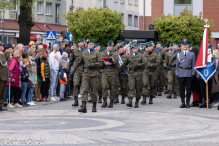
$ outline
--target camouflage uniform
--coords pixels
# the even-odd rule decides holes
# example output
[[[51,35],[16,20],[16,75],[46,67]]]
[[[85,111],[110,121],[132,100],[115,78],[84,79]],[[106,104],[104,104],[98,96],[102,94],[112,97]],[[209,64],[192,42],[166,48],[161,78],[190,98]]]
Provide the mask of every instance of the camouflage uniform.
[[[158,58],[159,56],[159,61],[157,69],[157,77],[158,83],[157,87],[158,91],[159,91],[158,96],[161,96],[162,94],[162,90],[164,86],[164,77],[165,79],[164,74],[164,70],[163,63],[165,59],[165,52],[161,50],[160,53],[158,50],[157,52]]]
[[[75,72],[73,76],[73,95],[76,99],[79,93],[79,89],[82,81],[83,65],[82,63]],[[71,58],[69,64],[69,69],[71,69],[71,67],[73,64],[73,63],[78,61],[80,56],[81,56],[83,52],[87,51],[87,49],[85,48],[81,51],[80,52],[79,48],[78,48],[74,49],[74,50],[71,56]]]

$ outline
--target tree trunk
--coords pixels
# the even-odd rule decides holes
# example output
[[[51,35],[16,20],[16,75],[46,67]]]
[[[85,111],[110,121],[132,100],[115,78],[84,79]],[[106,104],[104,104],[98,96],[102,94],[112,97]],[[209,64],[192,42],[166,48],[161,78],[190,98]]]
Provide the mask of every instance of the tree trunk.
[[[19,26],[19,43],[21,43],[25,45],[28,45],[30,41],[30,35],[31,29],[34,25],[32,17],[32,4],[33,4],[32,0],[20,0],[20,13],[18,22]]]

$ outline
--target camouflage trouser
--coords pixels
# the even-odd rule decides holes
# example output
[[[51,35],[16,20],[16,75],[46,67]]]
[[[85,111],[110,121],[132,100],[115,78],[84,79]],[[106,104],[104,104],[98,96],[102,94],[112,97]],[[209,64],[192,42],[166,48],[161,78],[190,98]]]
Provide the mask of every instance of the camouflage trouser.
[[[110,88],[110,94],[109,98],[111,99],[115,99],[113,98],[116,96],[116,92],[115,88],[116,89],[115,87],[117,86],[116,78],[117,74],[112,74],[108,75],[104,73],[102,75],[102,98],[104,99],[108,97],[108,88]]]
[[[134,72],[135,73],[130,73],[129,76],[128,83],[129,91],[128,96],[129,98],[133,98],[134,96],[135,90],[136,88],[136,99],[140,99],[141,98],[142,84],[142,73]]]
[[[168,71],[167,73],[165,69],[164,74],[164,86],[168,86]]]
[[[80,87],[82,80],[83,73],[81,73],[75,72],[73,78],[73,95],[74,97],[78,96],[80,88]]]
[[[94,77],[91,77],[87,76],[84,72],[82,80],[82,90],[83,88],[82,101],[88,102],[86,101],[88,101],[88,92],[91,87],[91,98],[93,102],[97,102],[98,90],[99,83],[99,79],[98,76]]]
[[[168,73],[168,90],[171,91],[173,90],[174,87],[174,91],[177,92],[179,88],[178,80],[175,74],[175,70],[169,70]]]
[[[128,83],[128,75],[126,74],[121,74],[119,77],[120,84],[121,92],[122,97],[127,97],[128,89],[128,85],[127,87]]]
[[[164,78],[165,78],[164,74],[163,69],[160,69],[160,67],[157,71],[157,79],[158,83],[157,88],[159,89],[163,89],[164,85]]]
[[[117,73],[116,77],[115,81],[116,79],[116,82],[117,86],[116,84],[115,89],[116,93],[115,93],[118,97],[119,94],[120,82],[118,74]]]
[[[155,94],[157,90],[156,86],[157,82],[157,77],[156,73],[152,72],[154,73],[151,73],[143,72],[143,84],[142,95],[146,96],[148,93],[152,96],[155,96]]]
[[[101,97],[102,95],[102,72],[99,72],[99,80],[98,93]]]

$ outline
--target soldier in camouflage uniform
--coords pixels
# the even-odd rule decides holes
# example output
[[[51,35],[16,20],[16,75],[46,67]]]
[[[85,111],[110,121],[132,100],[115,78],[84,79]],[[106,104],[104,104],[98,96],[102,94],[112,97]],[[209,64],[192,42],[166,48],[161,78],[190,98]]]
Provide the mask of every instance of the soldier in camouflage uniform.
[[[104,66],[102,77],[102,88],[103,100],[104,100],[102,105],[100,106],[103,108],[105,108],[107,106],[108,88],[110,89],[110,97],[109,95],[110,101],[110,105],[109,103],[108,108],[112,108],[113,107],[113,103],[114,99],[116,96],[116,91],[117,83],[115,79],[118,77],[116,77],[118,74],[117,70],[118,66],[118,56],[115,52],[111,51],[113,50],[113,42],[111,41],[110,40],[107,44],[107,50],[101,53],[101,57],[107,58],[109,62],[105,61]]]
[[[176,49],[177,49],[176,45],[178,44],[174,43],[173,44],[173,48],[172,46],[173,51],[168,53],[166,56],[164,64],[165,67],[168,71],[168,87],[169,95],[166,97],[170,99],[172,98],[172,94],[171,95],[173,88],[174,90],[174,96],[173,98],[177,98],[177,95],[176,94],[178,90],[178,80],[175,74],[175,72],[177,53]]]
[[[73,94],[75,101],[75,103],[71,105],[74,106],[78,106],[78,95],[80,90],[80,86],[82,81],[83,68],[83,64],[82,63],[75,72],[73,76]],[[77,62],[80,56],[83,52],[88,51],[86,50],[88,49],[84,48],[85,42],[83,38],[80,38],[77,43],[78,43],[78,47],[75,49],[74,49],[72,54],[71,57],[69,64],[69,68],[70,70],[74,62]]]
[[[138,108],[138,104],[141,97],[142,85],[142,74],[143,66],[143,61],[144,59],[142,54],[140,53],[138,53],[138,48],[137,44],[134,44],[132,49],[132,53],[129,54],[128,60],[123,62],[125,64],[123,64],[124,66],[128,65],[129,69],[129,77],[128,81],[129,93],[128,92],[129,103],[127,105],[128,107],[132,107],[132,100],[135,94],[136,100],[134,108]],[[136,95],[135,92],[135,88],[136,90]]]
[[[103,66],[103,60],[98,52],[94,50],[94,42],[93,40],[89,40],[88,43],[88,49],[84,52],[81,54],[79,59],[76,63],[73,69],[73,74],[76,70],[76,69],[83,65],[84,70],[83,74],[82,83],[83,94],[82,95],[82,105],[81,109],[78,110],[78,112],[82,112],[85,113],[87,112],[86,105],[86,104],[88,100],[88,92],[91,87],[91,96],[93,103],[92,112],[96,112],[96,105],[98,93],[99,79],[99,73],[98,68]]]
[[[128,69],[124,67],[126,66],[121,66],[123,65],[119,63],[121,62],[118,63],[119,71],[119,78],[121,91],[122,99],[121,104],[125,104],[125,97],[127,97],[128,89]],[[124,53],[124,47],[125,46],[121,45],[119,47],[119,53],[118,60],[120,56],[120,59],[121,57],[122,62],[127,62],[128,60],[129,55],[128,57],[128,55]]]
[[[160,59],[157,54],[157,52],[153,51],[152,52],[153,47],[151,43],[148,43],[147,46],[147,51],[144,55],[144,60],[143,60],[144,65],[143,78],[143,87],[142,91],[143,99],[141,103],[142,104],[146,104],[146,97],[149,92],[150,95],[149,104],[153,104],[153,99],[157,90],[156,86],[157,82],[157,77],[156,72],[157,68],[160,63]]]
[[[119,46],[122,45],[122,41],[121,40],[117,40],[117,42],[116,46],[113,47],[113,52],[116,52],[117,51]]]

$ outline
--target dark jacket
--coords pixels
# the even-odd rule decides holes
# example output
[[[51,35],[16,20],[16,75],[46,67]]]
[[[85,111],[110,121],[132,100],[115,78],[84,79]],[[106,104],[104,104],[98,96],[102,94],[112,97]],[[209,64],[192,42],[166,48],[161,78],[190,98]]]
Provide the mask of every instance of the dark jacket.
[[[64,73],[68,72],[67,71],[61,67],[60,66],[59,71],[61,80],[66,81],[64,77]]]
[[[22,66],[21,79],[22,82],[28,82],[29,74],[28,70],[27,69],[27,68]]]
[[[35,59],[36,64],[37,68],[37,76],[40,77],[41,77],[41,60],[39,56],[38,55]]]

